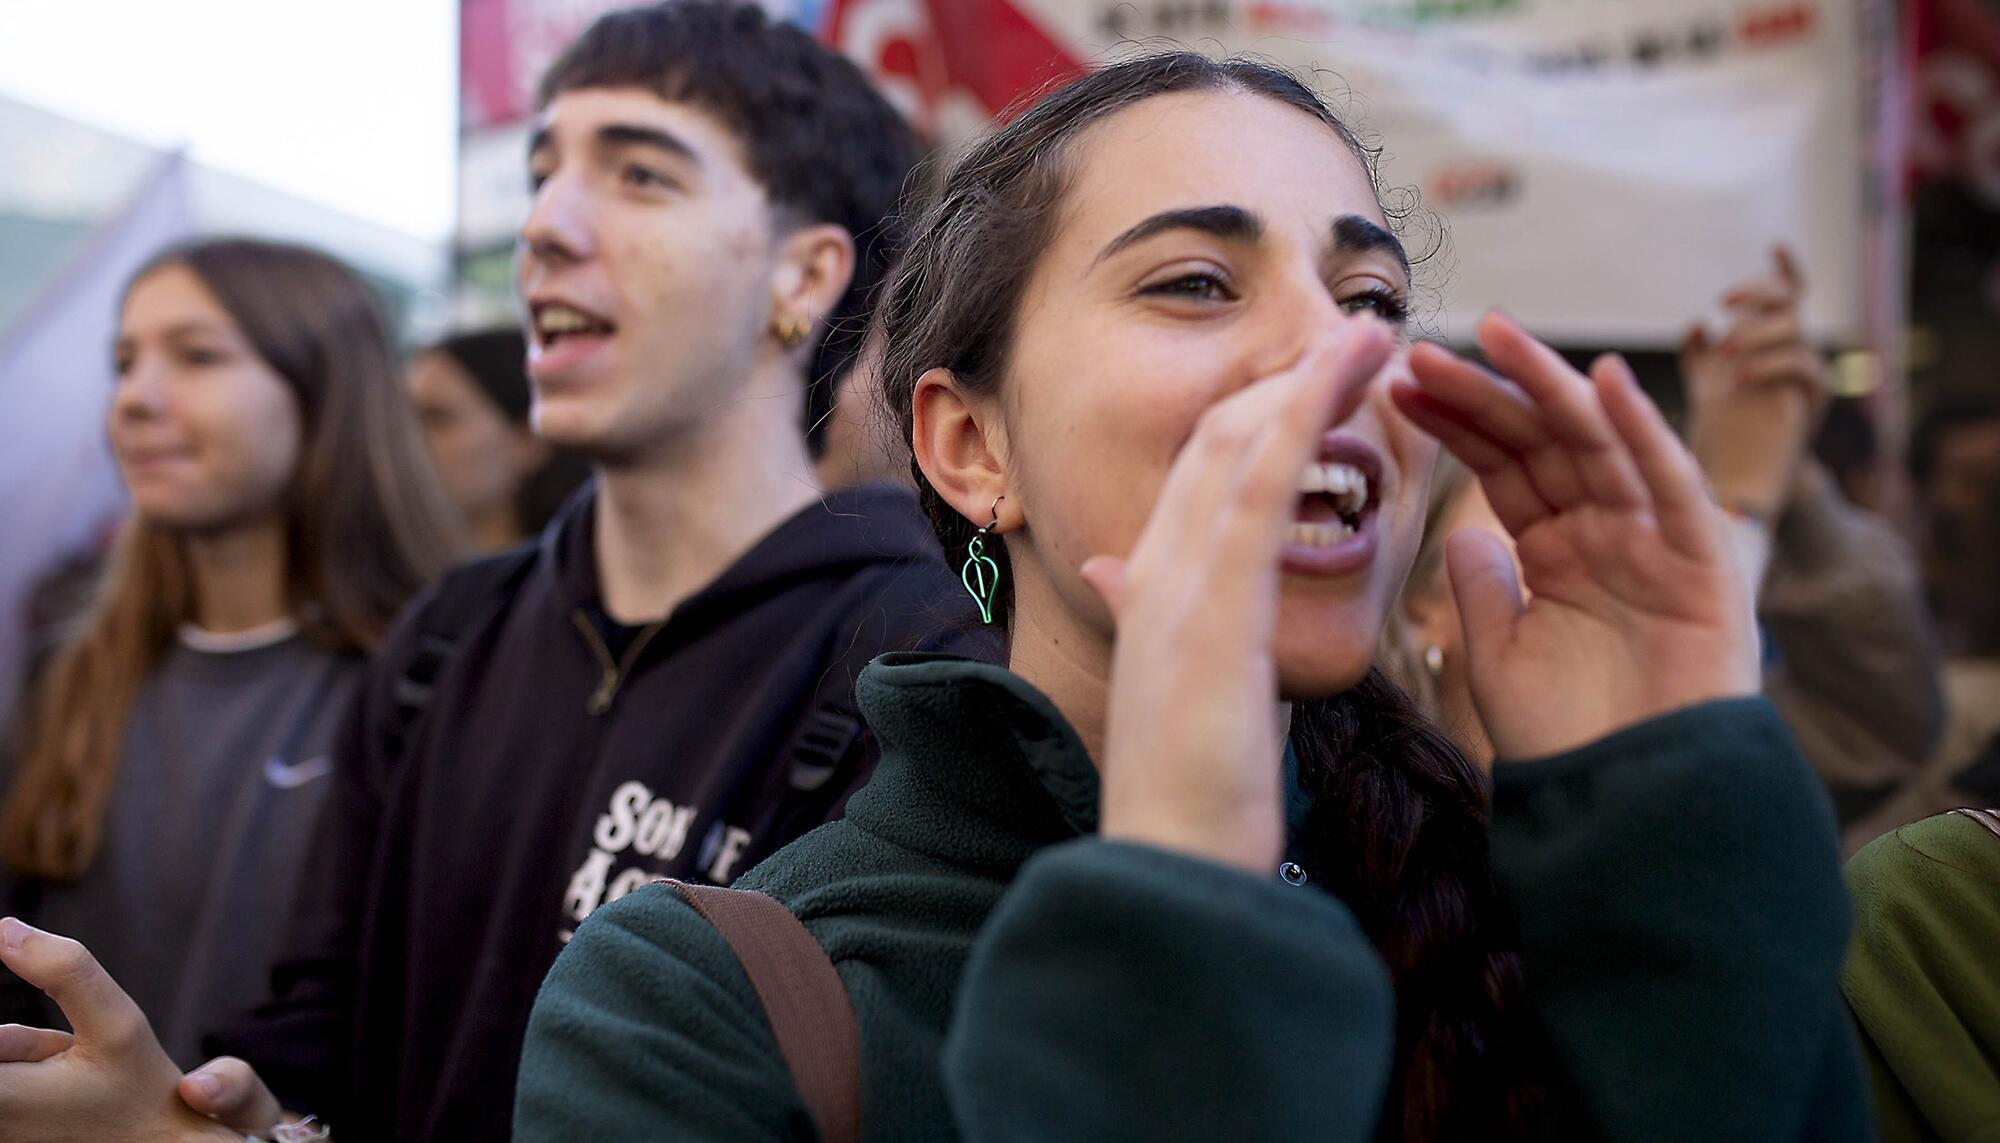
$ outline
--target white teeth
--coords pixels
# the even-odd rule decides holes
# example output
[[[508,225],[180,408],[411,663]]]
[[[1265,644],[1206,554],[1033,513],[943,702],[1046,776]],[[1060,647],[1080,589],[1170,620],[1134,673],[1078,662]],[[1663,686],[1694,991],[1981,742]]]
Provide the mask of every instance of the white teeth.
[[[545,335],[571,333],[593,328],[602,324],[592,317],[569,307],[558,305],[552,305],[539,310],[534,317],[537,330]]]
[[[1333,498],[1339,511],[1350,515],[1360,513],[1368,503],[1369,487],[1366,475],[1355,466],[1339,463],[1313,463],[1305,466],[1300,476],[1299,491],[1303,494],[1325,493]]]
[[[1303,547],[1333,547],[1355,535],[1354,529],[1339,521],[1320,523],[1297,521],[1290,525],[1287,539],[1289,543]]]

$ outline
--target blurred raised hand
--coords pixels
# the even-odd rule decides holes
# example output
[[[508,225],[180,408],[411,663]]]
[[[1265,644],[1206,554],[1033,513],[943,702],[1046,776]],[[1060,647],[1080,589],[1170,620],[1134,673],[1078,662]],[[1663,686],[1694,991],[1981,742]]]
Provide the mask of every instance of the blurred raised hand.
[[[1718,339],[1701,323],[1689,328],[1682,347],[1681,366],[1688,407],[1688,444],[1720,504],[1770,524],[1784,506],[1830,396],[1822,355],[1807,341],[1799,312],[1804,285],[1793,254],[1782,245],[1772,252],[1773,273],[1731,287],[1721,300],[1730,320]]]

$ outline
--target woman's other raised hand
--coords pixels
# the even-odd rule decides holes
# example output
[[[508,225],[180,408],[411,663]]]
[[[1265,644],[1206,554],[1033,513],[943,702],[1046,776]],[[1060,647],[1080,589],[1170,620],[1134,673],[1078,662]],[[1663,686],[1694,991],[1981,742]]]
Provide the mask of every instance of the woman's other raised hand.
[[[1518,549],[1520,579],[1504,542],[1491,534],[1463,533],[1447,543],[1447,564],[1464,626],[1469,680],[1475,704],[1501,759],[1532,759],[1574,749],[1635,723],[1702,701],[1756,693],[1760,681],[1750,594],[1731,560],[1724,517],[1707,492],[1700,470],[1618,356],[1601,357],[1584,376],[1506,317],[1490,313],[1477,328],[1488,366],[1477,365],[1435,345],[1419,345],[1410,356],[1415,381],[1391,390],[1396,406],[1471,468]]]

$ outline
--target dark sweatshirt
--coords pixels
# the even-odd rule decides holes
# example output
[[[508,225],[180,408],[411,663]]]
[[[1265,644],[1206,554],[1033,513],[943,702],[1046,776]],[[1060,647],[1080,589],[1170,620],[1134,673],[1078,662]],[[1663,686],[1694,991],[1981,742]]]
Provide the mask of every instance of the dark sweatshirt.
[[[1369,1140],[1389,1078],[1393,1016],[1389,976],[1349,909],[1308,871],[1303,887],[1156,848],[1096,838],[1097,774],[1074,732],[1044,696],[999,667],[922,656],[890,656],[863,675],[859,696],[885,751],[875,779],[841,821],[815,831],[738,882],[785,901],[832,958],[858,1013],[862,1054],[862,1132],[868,1140]],[[1521,924],[1526,978],[1552,1051],[1550,1138],[1768,1143],[1870,1138],[1860,1063],[1838,989],[1848,916],[1827,800],[1764,700],[1706,704],[1651,721],[1562,757],[1499,767],[1492,854]],[[516,1135],[524,1141],[603,1139],[799,1140],[815,1137],[754,993],[721,937],[669,890],[650,886],[592,917],[551,970],[530,1024],[518,1093]]]
[[[593,908],[659,876],[724,883],[808,829],[835,816],[872,769],[877,750],[856,716],[852,683],[867,660],[886,649],[927,645],[981,650],[985,641],[965,633],[972,604],[947,568],[910,492],[877,485],[834,493],[785,522],[652,631],[619,630],[602,612],[594,554],[594,500],[586,493],[549,527],[537,553],[447,658],[414,725],[399,711],[426,628],[426,608],[495,577],[480,565],[453,575],[414,605],[368,675],[336,755],[336,782],[319,873],[301,903],[300,944],[274,974],[276,1000],[210,1046],[250,1059],[288,1107],[324,1114],[342,1139],[505,1139],[520,1042],[537,985],[577,923]],[[630,664],[615,675],[604,670],[600,651]]]
[[[323,648],[294,633],[231,649],[198,645],[185,633],[166,650],[135,695],[105,819],[104,844],[81,877],[71,882],[28,881],[0,894],[0,909],[83,942],[144,1012],[169,1055],[184,1069],[201,1063],[200,1034],[264,997],[267,966],[282,947],[307,845],[332,783],[329,756],[341,718],[364,669],[360,655]],[[67,1028],[56,1005],[0,968],[0,993],[31,1001],[26,1009],[0,1001],[0,1019]]]

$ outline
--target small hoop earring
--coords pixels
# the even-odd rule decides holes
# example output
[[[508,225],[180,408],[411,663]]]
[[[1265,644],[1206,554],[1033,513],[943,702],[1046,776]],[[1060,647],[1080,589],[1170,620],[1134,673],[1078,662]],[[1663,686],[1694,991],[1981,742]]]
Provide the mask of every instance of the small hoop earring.
[[[809,331],[809,323],[796,317],[789,316],[776,324],[776,333],[783,347],[789,350],[795,348],[803,342]]]
[[[992,608],[1000,578],[998,565],[992,558],[984,554],[984,541],[998,525],[997,507],[1005,496],[996,497],[990,512],[992,518],[988,524],[979,528],[967,547],[967,558],[961,570],[962,584],[978,605],[984,624],[992,624]]]
[[[1429,674],[1434,678],[1441,677],[1444,668],[1445,658],[1443,649],[1438,644],[1430,644],[1425,647],[1423,654],[1423,662]]]

